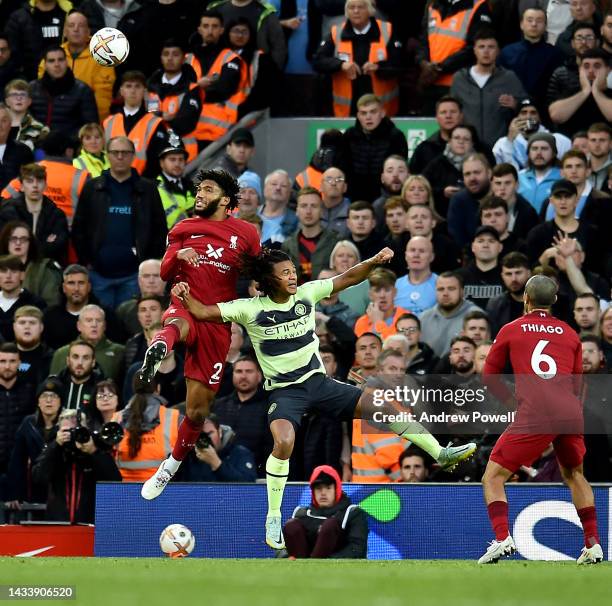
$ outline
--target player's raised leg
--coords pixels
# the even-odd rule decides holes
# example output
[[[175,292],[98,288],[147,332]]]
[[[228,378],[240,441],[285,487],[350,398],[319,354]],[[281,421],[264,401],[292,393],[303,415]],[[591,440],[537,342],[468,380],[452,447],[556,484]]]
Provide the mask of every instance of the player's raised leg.
[[[288,419],[276,419],[271,422],[270,427],[274,442],[273,450],[266,463],[266,474],[268,505],[268,510],[266,518],[266,543],[274,549],[283,549],[285,545],[282,530],[281,508],[284,490],[289,472],[289,460],[293,450],[295,439],[295,433],[293,425]]]
[[[215,393],[201,382],[186,378],[187,389],[186,406],[186,414],[179,426],[177,440],[169,457],[163,461],[154,475],[142,485],[141,496],[148,500],[154,499],[161,494],[179,467],[181,463],[195,444],[202,431],[204,420],[208,415]]]
[[[143,363],[138,373],[138,380],[148,383],[152,381],[163,360],[178,342],[182,342],[186,341],[189,330],[189,324],[183,318],[169,318],[165,323],[162,329],[156,333],[151,344],[146,351]]]
[[[399,421],[386,424],[390,430],[413,443],[426,452],[439,464],[441,469],[445,471],[451,471],[461,462],[472,456],[477,448],[476,444],[471,442],[462,445],[442,447],[436,438],[419,422],[407,422]],[[368,388],[357,404],[353,418],[362,419],[368,416],[367,410],[372,410],[372,391]],[[394,415],[403,407],[396,401],[386,403],[388,415]]]
[[[482,479],[485,502],[487,506],[487,511],[495,537],[482,557],[478,560],[478,564],[495,563],[502,557],[511,555],[517,550],[509,531],[508,504],[504,486],[506,481],[512,476],[513,472],[493,461],[489,460]]]
[[[577,560],[577,564],[593,564],[601,562],[604,558],[597,529],[597,518],[592,488],[584,476],[582,464],[577,467],[571,468],[565,467],[560,464],[561,473],[564,481],[570,489],[572,496],[572,500],[575,506],[583,528],[585,546]]]

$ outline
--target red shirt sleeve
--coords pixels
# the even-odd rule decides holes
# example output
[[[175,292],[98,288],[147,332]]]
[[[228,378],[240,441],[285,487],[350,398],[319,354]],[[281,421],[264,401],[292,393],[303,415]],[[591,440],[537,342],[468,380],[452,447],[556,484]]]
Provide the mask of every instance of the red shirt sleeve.
[[[177,257],[177,253],[183,246],[183,240],[177,228],[179,226],[175,226],[168,234],[168,240],[167,249],[161,262],[160,275],[161,279],[167,282],[172,281],[176,276],[180,262]]]

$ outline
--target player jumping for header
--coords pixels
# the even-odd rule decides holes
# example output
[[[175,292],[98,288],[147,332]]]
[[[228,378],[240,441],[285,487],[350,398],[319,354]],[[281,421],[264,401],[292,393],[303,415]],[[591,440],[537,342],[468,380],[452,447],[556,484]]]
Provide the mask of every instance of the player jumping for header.
[[[281,518],[281,505],[297,428],[304,414],[312,410],[344,420],[361,418],[362,404],[366,395],[357,387],[327,377],[319,352],[319,342],[315,332],[315,306],[317,302],[364,280],[375,266],[389,261],[394,253],[387,247],[375,256],[331,279],[311,281],[298,287],[296,268],[288,255],[282,251],[264,249],[259,256],[246,260],[243,268],[246,275],[257,281],[264,296],[211,305],[202,305],[184,282],[175,286],[172,293],[181,299],[198,321],[238,322],[247,329],[265,378],[264,387],[269,393],[268,417],[274,442],[273,450],[266,463],[268,506],[266,522],[266,543],[276,550],[284,547]],[[461,461],[471,456],[476,448],[475,443],[445,448],[418,423],[396,422],[387,425],[393,432],[413,442],[427,452],[446,470],[451,470]]]
[[[225,171],[209,170],[200,172],[194,208],[194,217],[179,222],[169,233],[167,250],[162,261],[160,274],[163,280],[170,282],[184,281],[189,284],[195,296],[209,304],[235,299],[240,260],[250,255],[257,255],[261,248],[257,231],[253,225],[227,215],[237,206],[239,189],[235,179]],[[153,499],[161,493],[199,437],[206,417],[221,381],[231,337],[230,324],[215,324],[196,321],[177,298],[173,298],[162,319],[164,326],[154,337],[137,377],[141,381],[150,382],[169,351],[179,342],[187,344],[184,372],[187,386],[186,414],[178,430],[178,438],[170,457],[162,462],[156,473],[142,485],[141,495],[146,499]]]
[[[576,333],[570,326],[551,315],[551,306],[556,302],[557,284],[547,276],[534,276],[527,282],[524,293],[524,315],[502,327],[486,359],[483,378],[498,397],[506,401],[513,398],[511,392],[502,383],[499,376],[510,361],[516,381],[515,391],[518,407],[514,422],[501,435],[492,451],[482,480],[485,500],[495,539],[478,562],[482,564],[494,563],[504,556],[511,555],[517,549],[509,532],[508,507],[504,484],[521,466],[530,466],[552,442],[564,481],[571,490],[572,499],[583,527],[585,546],[577,560],[578,564],[597,563],[604,559],[599,539],[593,492],[583,473],[584,444],[582,407],[579,397],[581,387],[582,359],[581,343]]]

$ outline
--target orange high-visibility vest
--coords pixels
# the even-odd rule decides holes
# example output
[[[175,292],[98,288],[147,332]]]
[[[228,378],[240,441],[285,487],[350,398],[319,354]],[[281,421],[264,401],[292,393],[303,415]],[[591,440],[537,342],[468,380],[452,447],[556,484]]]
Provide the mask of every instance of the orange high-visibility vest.
[[[135,147],[135,153],[132,166],[141,176],[144,171],[147,163],[147,150],[151,140],[157,128],[163,122],[160,118],[151,113],[146,113],[136,124],[128,135],[126,132],[123,113],[117,113],[106,118],[103,123],[106,141],[117,136],[127,136],[133,143]]]
[[[159,412],[160,423],[151,431],[142,434],[141,447],[135,458],[131,459],[128,455],[129,449],[128,444],[129,432],[125,431],[124,437],[117,447],[116,464],[124,481],[142,482],[148,479],[157,469],[170,452],[178,437],[179,411],[160,405]],[[114,415],[113,420],[117,420]]]
[[[321,189],[322,173],[309,165],[306,169],[299,173],[295,178],[295,180],[298,185],[300,189],[304,187],[312,187],[320,191]]]
[[[162,100],[156,92],[149,91],[148,96],[148,103],[156,104],[156,111],[170,114],[174,117],[179,110],[185,95],[185,92],[178,95],[168,95]],[[197,156],[198,152],[196,136],[196,129],[192,132],[182,136],[181,139],[188,155],[187,162],[192,161]],[[189,89],[199,88],[197,84],[192,83]],[[171,128],[167,122],[168,128]]]
[[[192,53],[186,53],[184,63],[192,67],[196,75],[197,80],[199,80],[203,77],[203,73],[201,63],[199,59]]]
[[[332,83],[334,113],[335,117],[349,117],[352,103],[352,83],[342,70],[333,74]],[[373,93],[381,99],[387,116],[393,116],[397,114],[399,107],[399,87],[396,79],[382,80],[374,72],[371,76]],[[392,34],[392,25],[388,22],[376,19],[380,33],[379,38],[376,42],[371,43],[368,60],[371,63],[377,63],[388,59],[387,46]],[[352,40],[342,40],[342,33],[346,26],[346,22],[339,33],[337,24],[331,28],[331,36],[335,46],[335,56],[343,61],[354,61]]]
[[[475,0],[473,7],[449,16],[443,20],[439,11],[430,5],[428,9],[428,39],[430,62],[439,63],[461,50],[467,45],[467,35],[474,13],[487,0]],[[442,74],[434,83],[436,85],[451,87],[453,74]]]
[[[238,108],[246,99],[250,90],[249,69],[244,61],[240,59],[240,81],[237,91],[228,99],[219,103],[203,103],[201,112],[195,134],[198,141],[213,141],[223,136],[238,120]],[[224,49],[219,54],[206,76],[220,75],[223,65],[241,57],[231,49]]]
[[[70,224],[78,203],[78,199],[86,181],[90,177],[90,173],[66,163],[46,159],[37,163],[46,168],[47,174],[46,180],[47,184],[44,195],[51,199],[59,209],[63,211],[69,220]],[[1,193],[2,198],[12,198],[22,191],[20,178],[13,178]]]
[[[352,449],[351,461],[353,470],[352,482],[375,483],[381,482],[385,483],[397,481],[401,478],[399,460],[400,456],[407,446],[407,441],[392,433],[378,433],[374,426],[369,433],[367,426],[361,427],[367,422],[355,418],[353,422]]]

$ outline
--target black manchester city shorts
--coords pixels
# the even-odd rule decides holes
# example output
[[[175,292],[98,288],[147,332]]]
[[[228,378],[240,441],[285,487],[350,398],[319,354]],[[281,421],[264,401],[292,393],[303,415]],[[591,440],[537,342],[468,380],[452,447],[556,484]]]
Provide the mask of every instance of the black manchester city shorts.
[[[309,412],[316,412],[322,415],[336,418],[340,420],[352,420],[356,406],[362,394],[360,389],[352,385],[335,380],[322,373],[317,373],[301,383],[271,391],[268,398],[269,405],[268,412],[268,423],[278,419],[289,420],[296,428],[300,426],[303,415]]]

